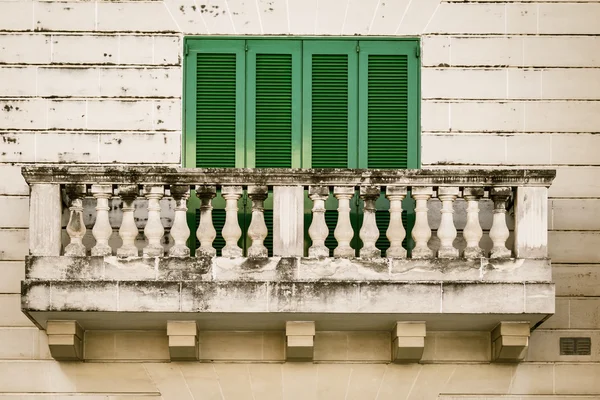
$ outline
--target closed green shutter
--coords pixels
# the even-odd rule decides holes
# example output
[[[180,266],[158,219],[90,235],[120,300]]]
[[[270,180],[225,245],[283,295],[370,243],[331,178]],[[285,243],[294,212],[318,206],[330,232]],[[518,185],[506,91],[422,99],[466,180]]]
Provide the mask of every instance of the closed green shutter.
[[[247,140],[247,166],[259,168],[272,167],[281,168],[300,167],[301,125],[301,65],[302,41],[276,40],[266,41],[250,40],[246,43],[248,47],[247,64]]]

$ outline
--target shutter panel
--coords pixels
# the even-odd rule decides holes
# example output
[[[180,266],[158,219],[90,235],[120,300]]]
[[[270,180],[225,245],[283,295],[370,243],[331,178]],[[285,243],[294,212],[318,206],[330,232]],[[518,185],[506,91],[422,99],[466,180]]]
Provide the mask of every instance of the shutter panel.
[[[303,121],[304,143],[310,142],[310,149],[305,149],[303,166],[315,168],[357,168],[357,133],[358,59],[356,49],[357,41],[341,41],[305,40],[303,48]]]
[[[418,82],[415,74],[416,48],[414,43],[398,42],[360,41],[359,70],[359,93],[360,97],[359,114],[359,147],[361,152],[359,163],[361,168],[416,168],[416,145],[418,113]]]
[[[248,44],[247,69],[248,82],[247,95],[248,112],[247,117],[247,141],[248,167],[262,168],[267,167],[287,168],[292,167],[300,167],[301,123],[301,41],[279,40],[249,40]]]
[[[186,137],[188,141],[193,138],[193,150],[188,142],[186,153],[191,150],[195,152],[195,160],[191,161],[189,155],[186,154],[186,165],[198,167],[243,167],[244,104],[245,76],[245,49],[243,40],[200,40],[193,43],[187,61],[189,80],[194,81],[194,85],[186,84]],[[193,95],[193,101],[188,102]]]

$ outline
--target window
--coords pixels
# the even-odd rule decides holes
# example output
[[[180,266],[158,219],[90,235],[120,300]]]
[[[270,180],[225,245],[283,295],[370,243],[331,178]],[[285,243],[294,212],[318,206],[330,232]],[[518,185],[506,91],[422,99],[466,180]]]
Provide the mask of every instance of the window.
[[[321,38],[259,38],[239,39],[217,38],[185,38],[184,147],[184,167],[371,168],[419,168],[419,43],[417,39]],[[335,216],[333,211],[326,216],[331,225],[332,241]],[[386,211],[377,218],[384,225],[388,215]],[[241,226],[247,220],[241,203]],[[215,225],[220,213],[215,210]],[[217,200],[215,209],[221,208]]]

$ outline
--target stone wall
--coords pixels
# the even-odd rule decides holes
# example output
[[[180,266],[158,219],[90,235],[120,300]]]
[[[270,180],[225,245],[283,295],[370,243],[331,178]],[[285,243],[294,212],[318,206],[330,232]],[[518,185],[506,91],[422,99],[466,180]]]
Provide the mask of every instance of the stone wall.
[[[0,1],[0,279],[0,399],[180,399],[356,398],[459,399],[528,399],[537,394],[572,400],[600,396],[600,216],[600,100],[600,2],[541,1],[339,0],[288,0],[40,1]],[[445,165],[545,167],[559,170],[550,192],[550,251],[557,291],[556,315],[532,334],[527,361],[519,365],[488,365],[485,333],[473,333],[473,337],[437,333],[428,338],[433,346],[427,364],[402,366],[375,363],[380,360],[356,355],[367,345],[375,358],[381,333],[362,334],[361,340],[337,338],[329,349],[336,358],[363,364],[310,364],[262,364],[142,363],[163,358],[167,352],[165,332],[89,332],[87,353],[96,363],[58,363],[50,359],[46,337],[20,311],[19,281],[24,278],[24,257],[27,252],[28,190],[18,166],[31,163],[153,163],[179,165],[181,141],[182,39],[186,34],[419,35],[422,39],[422,162],[427,168]],[[230,334],[210,348],[238,360],[259,342],[262,350],[281,340],[276,334]],[[592,356],[559,356],[558,338],[562,336],[591,336]],[[245,360],[266,359],[264,351]]]

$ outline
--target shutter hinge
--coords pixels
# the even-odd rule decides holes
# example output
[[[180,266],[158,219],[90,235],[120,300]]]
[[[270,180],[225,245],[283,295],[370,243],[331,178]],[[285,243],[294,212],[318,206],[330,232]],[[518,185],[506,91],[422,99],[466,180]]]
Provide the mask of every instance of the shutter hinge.
[[[189,46],[186,42],[184,45],[184,55],[186,55],[186,57],[189,53]]]
[[[359,53],[360,51],[360,47],[357,43],[356,50],[356,52]]]
[[[420,52],[421,54],[420,47],[421,46],[417,46],[416,49],[415,53],[416,57],[416,58],[420,58]]]
[[[245,51],[248,52],[249,48],[247,44],[245,46]]]

